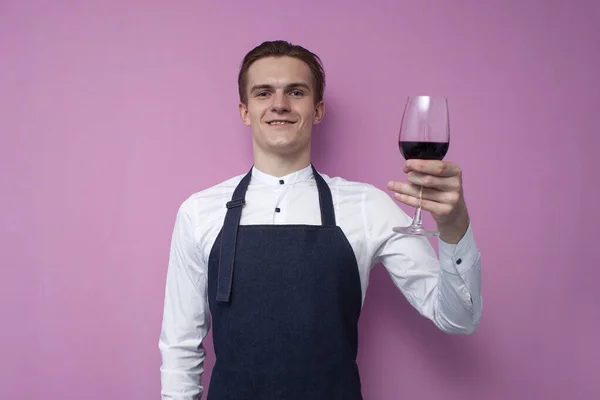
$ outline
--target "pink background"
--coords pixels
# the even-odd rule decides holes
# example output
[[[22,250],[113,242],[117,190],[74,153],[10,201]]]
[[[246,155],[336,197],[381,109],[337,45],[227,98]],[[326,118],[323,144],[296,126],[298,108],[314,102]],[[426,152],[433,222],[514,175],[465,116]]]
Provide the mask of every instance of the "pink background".
[[[469,338],[444,335],[409,307],[380,265],[373,273],[361,322],[360,365],[366,399],[600,399],[600,323],[597,250],[599,187],[598,175],[600,66],[598,1],[398,1],[321,3],[316,0],[283,3],[240,1],[136,2],[24,1],[0,1],[0,269],[0,397],[4,399],[159,399],[159,334],[169,243],[177,206],[191,193],[248,170],[251,163],[250,133],[238,120],[236,74],[242,55],[263,40],[283,38],[306,46],[322,56],[328,75],[328,117],[315,133],[314,164],[325,173],[368,182],[384,189],[388,179],[402,179],[402,160],[395,143],[405,96],[412,94],[444,94],[450,98],[453,137],[447,159],[463,166],[467,199],[483,261],[484,312],[479,330]],[[213,359],[209,340],[209,370]]]

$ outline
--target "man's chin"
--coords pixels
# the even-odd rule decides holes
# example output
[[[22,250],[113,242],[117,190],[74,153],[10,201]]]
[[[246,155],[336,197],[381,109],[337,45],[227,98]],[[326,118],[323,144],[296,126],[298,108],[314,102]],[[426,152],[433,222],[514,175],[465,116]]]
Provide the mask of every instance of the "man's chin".
[[[296,144],[292,143],[276,143],[268,145],[268,149],[270,152],[279,154],[286,155],[292,154],[298,152],[299,148],[300,147]]]
[[[263,152],[269,154],[274,154],[282,156],[288,156],[293,155],[297,153],[302,152],[303,147],[301,143],[286,141],[273,141],[275,142],[266,143],[265,146],[260,146]]]

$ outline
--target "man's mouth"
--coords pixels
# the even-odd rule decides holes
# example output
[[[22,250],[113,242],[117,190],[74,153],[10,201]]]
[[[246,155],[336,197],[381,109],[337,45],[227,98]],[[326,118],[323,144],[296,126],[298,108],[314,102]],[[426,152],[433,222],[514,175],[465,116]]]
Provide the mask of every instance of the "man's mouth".
[[[275,120],[267,122],[268,125],[283,125],[292,124],[295,122],[284,120]]]

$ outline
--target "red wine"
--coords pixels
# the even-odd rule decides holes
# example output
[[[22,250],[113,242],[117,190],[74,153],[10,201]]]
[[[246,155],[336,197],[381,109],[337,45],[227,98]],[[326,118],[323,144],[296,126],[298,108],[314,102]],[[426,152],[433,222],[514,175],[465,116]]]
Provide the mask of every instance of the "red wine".
[[[419,159],[438,160],[442,160],[448,151],[449,143],[445,142],[444,143],[438,142],[424,142],[404,141],[400,141],[399,144],[400,151],[406,160],[415,158]]]

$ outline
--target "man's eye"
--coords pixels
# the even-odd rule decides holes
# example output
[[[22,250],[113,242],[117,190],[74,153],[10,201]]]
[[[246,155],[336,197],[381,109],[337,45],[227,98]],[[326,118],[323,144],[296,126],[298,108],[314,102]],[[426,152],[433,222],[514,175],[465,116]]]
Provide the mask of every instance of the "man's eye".
[[[268,95],[268,92],[264,91],[260,92],[256,95],[259,97],[263,97]]]
[[[302,96],[303,94],[302,92],[298,90],[295,90],[291,92],[292,96]]]

